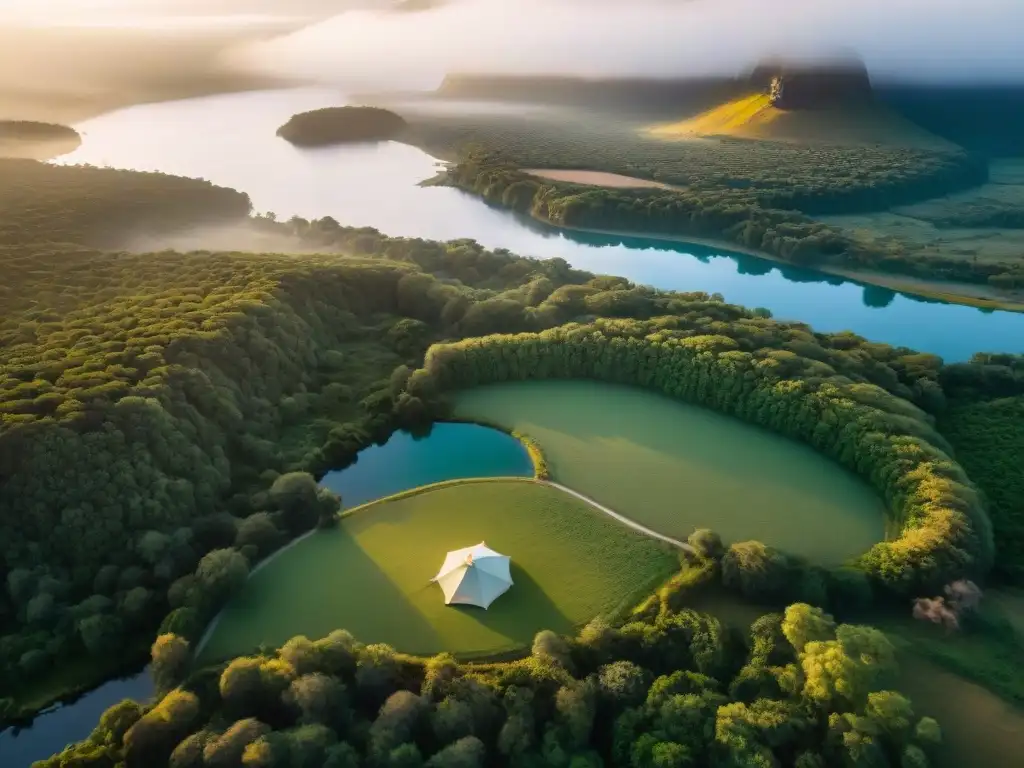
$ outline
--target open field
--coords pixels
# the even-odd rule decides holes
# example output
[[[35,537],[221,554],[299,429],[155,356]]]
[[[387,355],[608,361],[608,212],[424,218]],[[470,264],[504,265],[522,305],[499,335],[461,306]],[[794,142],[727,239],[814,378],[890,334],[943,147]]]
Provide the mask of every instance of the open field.
[[[833,565],[860,554],[884,536],[885,512],[881,501],[865,483],[807,447],[722,415],[638,389],[589,381],[549,381],[492,385],[458,393],[455,413],[464,418],[475,418],[530,434],[542,447],[554,480],[589,496],[655,531],[683,540],[697,527],[715,528],[727,541],[758,539],[792,553],[804,555],[821,564]]]
[[[342,626],[363,641],[388,643],[403,651],[425,654],[447,651],[471,655],[494,653],[528,644],[541,628],[566,632],[600,614],[616,612],[642,596],[678,567],[677,556],[665,546],[636,533],[580,501],[547,486],[517,479],[447,484],[373,503],[345,516],[335,530],[315,533],[253,574],[244,591],[226,608],[201,657],[215,659],[250,651],[261,643],[279,644],[297,633],[317,637]],[[440,588],[430,582],[447,551],[482,542],[511,558],[514,586],[487,610],[444,606]]]

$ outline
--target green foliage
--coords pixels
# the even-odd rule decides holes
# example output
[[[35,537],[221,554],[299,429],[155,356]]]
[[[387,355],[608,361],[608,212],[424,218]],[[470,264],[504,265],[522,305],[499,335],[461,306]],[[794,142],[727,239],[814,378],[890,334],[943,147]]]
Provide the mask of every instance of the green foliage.
[[[159,690],[168,690],[176,685],[182,678],[186,670],[190,653],[189,644],[187,640],[174,634],[166,633],[158,636],[152,645],[150,670]]]
[[[251,209],[248,195],[200,180],[155,173],[146,173],[88,166],[57,166],[32,161],[0,158],[0,246],[51,243],[122,247],[127,236],[246,217]],[[0,290],[0,307],[6,291],[17,290],[18,282],[5,280]],[[35,278],[46,282],[47,273],[39,272]]]
[[[1024,395],[994,399],[956,400],[942,418],[941,428],[955,448],[958,460],[985,495],[995,535],[996,569],[999,574],[1019,583],[1024,581],[1024,463],[1021,458],[1024,454]]]
[[[641,385],[743,418],[804,441],[865,477],[877,488],[889,504],[893,521],[902,529],[899,537],[876,545],[859,560],[862,568],[893,591],[908,593],[937,587],[968,572],[985,572],[992,563],[992,538],[988,518],[961,468],[946,454],[946,444],[923,413],[876,387],[851,385],[819,360],[759,347],[745,336],[743,323],[717,326],[713,335],[675,329],[672,321],[599,320],[586,325],[571,325],[537,334],[486,337],[431,347],[422,370],[409,378],[410,394],[418,396],[497,381],[533,378],[591,378]],[[786,563],[762,545],[748,544],[726,554],[722,573],[751,594],[769,594],[781,587]]]
[[[397,655],[384,646],[361,646],[343,632],[314,642],[299,636],[275,652],[235,659],[223,670],[219,687],[170,691],[147,712],[127,701],[109,710],[89,739],[42,763],[42,767],[164,764],[177,768],[292,766],[299,768],[426,765],[435,768],[479,768],[494,765],[632,768],[705,765],[742,766],[794,764],[802,766],[841,765],[850,756],[874,752],[897,765],[903,756],[934,751],[941,738],[935,721],[915,718],[910,701],[885,686],[892,650],[881,635],[866,627],[831,625],[801,651],[784,645],[775,615],[758,620],[749,646],[731,642],[726,634],[706,631],[718,623],[689,611],[666,610],[653,619],[604,628],[601,650],[590,639],[543,636],[545,662],[532,658],[496,664],[460,664],[447,656],[424,659]],[[744,671],[758,666],[770,674],[778,654],[799,659],[803,667],[790,665],[795,683],[745,702],[731,695]],[[808,605],[787,608],[787,622],[814,615]],[[716,678],[697,671],[711,657],[718,658]],[[551,646],[575,662],[551,664]],[[827,664],[819,664],[822,655],[814,646],[828,646]],[[339,664],[335,652],[343,647],[350,662]]]
[[[399,115],[382,108],[359,106],[344,106],[323,108],[294,115],[277,130],[277,135],[295,145],[302,147],[314,147],[346,142],[360,142],[390,139],[405,127],[405,122]]]
[[[359,255],[290,256],[214,253],[144,255],[96,252],[88,246],[120,245],[133,234],[238,218],[250,209],[246,195],[197,181],[156,174],[0,160],[0,410],[0,571],[5,588],[0,596],[0,695],[15,691],[46,666],[89,652],[103,658],[152,633],[168,609],[161,629],[195,642],[213,610],[239,580],[240,558],[228,569],[195,568],[209,551],[237,547],[254,560],[276,546],[267,519],[284,535],[333,522],[339,501],[317,490],[314,509],[273,500],[269,485],[292,471],[318,473],[350,463],[358,450],[397,426],[427,423],[439,413],[430,376],[423,371],[392,373],[403,362],[413,366],[429,341],[483,333],[540,331],[592,313],[660,318],[656,327],[695,337],[733,334],[741,354],[767,350],[759,360],[783,381],[839,377],[846,396],[861,405],[882,403],[883,419],[942,449],[941,441],[904,397],[935,411],[941,408],[940,361],[845,334],[816,335],[804,326],[777,323],[704,294],[662,292],[573,270],[562,260],[525,259],[463,240],[444,243],[388,238],[371,229],[342,228],[332,220],[252,220],[250,225],[297,237],[310,249]],[[988,360],[953,370],[953,381],[982,377],[991,386],[1011,386],[995,372],[1003,361]],[[936,485],[923,518],[906,516],[914,526],[947,508]],[[966,539],[985,534],[961,528]],[[958,483],[956,469],[939,464]]]

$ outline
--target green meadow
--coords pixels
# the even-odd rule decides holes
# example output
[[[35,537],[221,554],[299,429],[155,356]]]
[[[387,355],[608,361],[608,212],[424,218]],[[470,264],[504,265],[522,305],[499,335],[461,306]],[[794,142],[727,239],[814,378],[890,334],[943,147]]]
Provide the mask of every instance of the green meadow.
[[[864,552],[886,535],[884,503],[865,482],[807,446],[715,412],[635,388],[588,381],[540,381],[491,385],[458,393],[455,413],[461,418],[496,424],[534,437],[543,450],[553,479],[656,531],[683,540],[697,527],[717,530],[726,541],[756,539],[824,565],[836,565]]]
[[[256,570],[240,595],[227,606],[200,657],[203,662],[253,651],[260,644],[279,645],[297,633],[318,638],[337,628],[346,628],[364,643],[386,643],[405,653],[430,654],[447,651],[469,657],[494,654],[529,644],[536,632],[546,629],[567,633],[598,615],[615,613],[637,601],[678,568],[678,554],[560,491],[528,480],[463,481],[431,487],[368,504],[343,517],[337,529],[316,532]],[[487,609],[444,605],[440,587],[430,582],[448,551],[482,542],[511,558],[514,586]]]

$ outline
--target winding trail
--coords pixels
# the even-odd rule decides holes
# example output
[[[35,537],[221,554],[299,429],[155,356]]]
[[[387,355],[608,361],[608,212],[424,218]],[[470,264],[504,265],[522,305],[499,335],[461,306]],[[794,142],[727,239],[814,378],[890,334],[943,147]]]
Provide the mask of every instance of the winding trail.
[[[636,522],[626,517],[606,506],[587,496],[559,483],[547,480],[537,480],[536,482],[555,488],[582,501],[633,529],[648,536],[673,545],[688,552],[695,553],[695,549],[687,543],[659,533]]]

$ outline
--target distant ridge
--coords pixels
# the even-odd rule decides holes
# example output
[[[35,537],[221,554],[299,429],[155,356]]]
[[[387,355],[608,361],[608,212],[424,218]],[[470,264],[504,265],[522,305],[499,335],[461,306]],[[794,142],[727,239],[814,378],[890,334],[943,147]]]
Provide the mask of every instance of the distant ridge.
[[[682,109],[697,111],[738,95],[743,92],[743,83],[732,77],[699,78],[592,78],[545,75],[521,76],[462,73],[446,76],[434,95],[440,98],[515,101],[614,108],[621,107],[637,110],[669,112]]]

